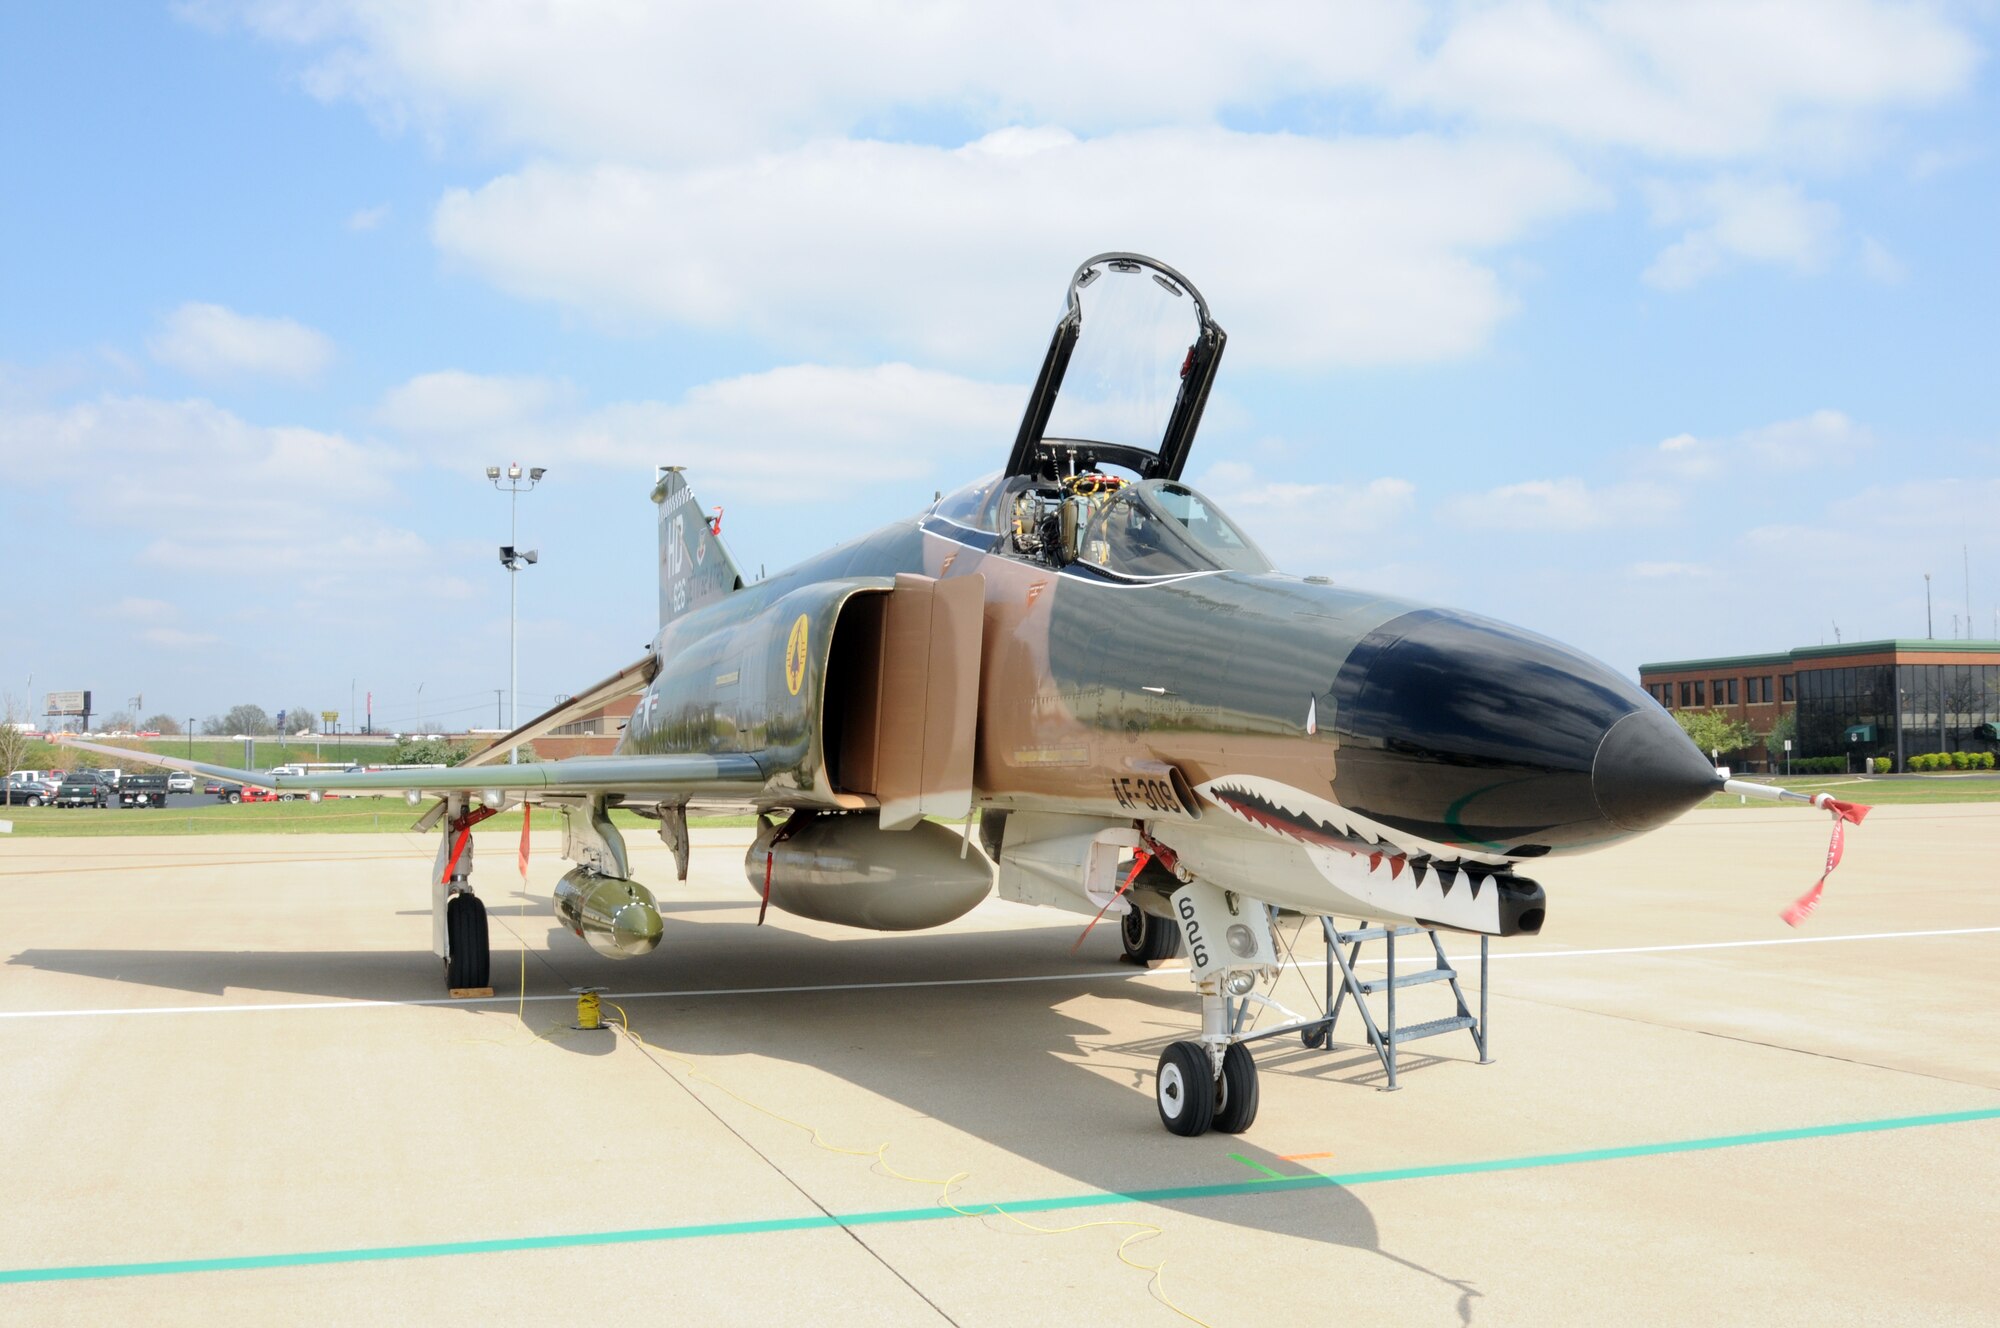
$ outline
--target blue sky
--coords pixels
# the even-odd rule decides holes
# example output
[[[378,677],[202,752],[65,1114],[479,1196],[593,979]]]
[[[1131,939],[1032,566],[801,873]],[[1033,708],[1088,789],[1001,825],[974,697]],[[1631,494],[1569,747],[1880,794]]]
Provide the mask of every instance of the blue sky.
[[[1285,566],[1483,611],[1565,639],[1614,663],[1924,633],[1923,572],[1934,572],[1938,636],[1963,612],[1989,638],[2000,602],[2000,436],[1994,7],[1797,0],[1740,3],[1200,5],[921,10],[744,4],[721,9],[326,3],[9,7],[0,13],[0,516],[10,552],[0,615],[0,689],[33,710],[49,688],[201,717],[239,703],[348,710],[351,686],[390,728],[489,722],[506,674],[505,506],[481,470],[514,459],[550,470],[522,507],[522,537],[544,560],[521,578],[524,711],[634,658],[653,630],[652,466],[682,463],[743,563],[777,569],[998,465],[1073,264],[1111,247],[1154,252],[1200,284],[1232,343],[1189,473]]]

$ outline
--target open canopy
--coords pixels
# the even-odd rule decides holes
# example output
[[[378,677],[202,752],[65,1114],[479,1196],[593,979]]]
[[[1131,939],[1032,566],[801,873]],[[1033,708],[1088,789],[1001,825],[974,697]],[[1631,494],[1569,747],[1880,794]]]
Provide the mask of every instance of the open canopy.
[[[1190,449],[1226,339],[1197,290],[1181,274],[1159,261],[1132,253],[1109,253],[1090,258],[1075,273],[1068,289],[1067,308],[1056,329],[1022,421],[1005,475],[1057,479],[1114,464],[1144,478],[1178,479]]]

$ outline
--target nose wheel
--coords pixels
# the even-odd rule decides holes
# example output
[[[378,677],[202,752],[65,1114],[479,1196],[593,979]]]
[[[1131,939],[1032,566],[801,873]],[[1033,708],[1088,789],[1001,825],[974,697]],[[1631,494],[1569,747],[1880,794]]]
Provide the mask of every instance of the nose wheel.
[[[1260,1105],[1256,1066],[1248,1047],[1236,1042],[1225,1049],[1219,1074],[1206,1046],[1193,1040],[1170,1043],[1159,1059],[1156,1074],[1156,1102],[1163,1125],[1172,1133],[1185,1137],[1198,1136],[1212,1130],[1231,1134],[1247,1131],[1254,1122]]]

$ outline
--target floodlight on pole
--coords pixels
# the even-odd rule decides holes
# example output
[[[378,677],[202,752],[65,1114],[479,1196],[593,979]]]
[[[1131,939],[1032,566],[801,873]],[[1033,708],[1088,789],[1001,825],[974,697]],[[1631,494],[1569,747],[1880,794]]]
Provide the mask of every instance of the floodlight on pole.
[[[545,467],[531,467],[523,485],[523,469],[518,462],[510,462],[504,472],[507,482],[501,483],[502,469],[497,466],[485,467],[486,476],[497,488],[510,494],[510,541],[500,548],[500,560],[509,573],[510,604],[509,611],[510,669],[508,728],[518,729],[518,657],[516,576],[522,565],[538,563],[538,550],[520,551],[516,546],[518,494],[532,489],[546,473]],[[518,749],[510,748],[508,758],[509,764],[518,763]]]

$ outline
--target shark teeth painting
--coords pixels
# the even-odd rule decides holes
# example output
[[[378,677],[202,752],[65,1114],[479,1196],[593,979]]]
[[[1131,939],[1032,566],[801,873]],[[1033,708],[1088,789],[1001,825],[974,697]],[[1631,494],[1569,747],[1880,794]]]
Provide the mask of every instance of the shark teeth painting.
[[[1501,932],[1502,891],[1538,890],[1534,883],[1514,876],[1510,862],[1497,855],[1473,853],[1422,840],[1381,824],[1349,808],[1273,779],[1235,774],[1196,785],[1199,794],[1242,824],[1294,843],[1322,878],[1354,899],[1360,916],[1405,917],[1436,925],[1489,934]]]

